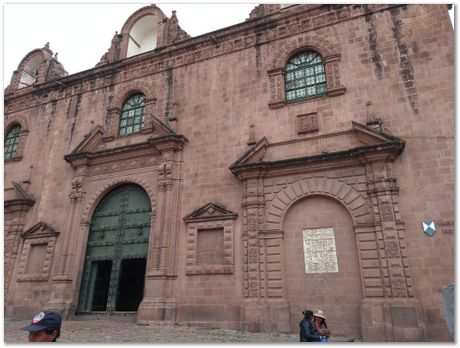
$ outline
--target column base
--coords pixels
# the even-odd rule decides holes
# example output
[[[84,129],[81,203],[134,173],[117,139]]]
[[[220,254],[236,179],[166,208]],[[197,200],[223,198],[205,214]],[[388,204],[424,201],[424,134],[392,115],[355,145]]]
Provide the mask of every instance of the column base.
[[[418,300],[414,298],[397,298],[377,299],[365,298],[361,304],[361,321],[363,340],[367,342],[422,342],[427,340],[425,318],[423,308]]]
[[[239,316],[239,330],[253,332],[282,332],[286,333],[290,332],[290,311],[288,302],[285,300],[271,300],[249,299],[244,299],[240,305]]]
[[[176,320],[176,301],[173,299],[166,299],[159,298],[151,300],[143,300],[140,304],[138,311],[137,318],[137,324],[141,325],[158,324],[162,324],[173,325]]]
[[[74,302],[73,295],[74,290],[72,286],[73,285],[72,280],[68,275],[58,275],[53,278],[53,289],[50,297],[48,301],[45,306],[46,309],[56,311],[60,313],[63,319],[75,318],[76,306]]]

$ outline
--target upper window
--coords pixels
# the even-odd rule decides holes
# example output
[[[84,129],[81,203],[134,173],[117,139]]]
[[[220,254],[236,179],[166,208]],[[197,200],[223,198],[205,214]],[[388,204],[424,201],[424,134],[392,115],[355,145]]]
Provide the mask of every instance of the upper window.
[[[311,51],[307,51],[299,54],[290,59],[285,68],[285,84],[286,100],[291,101],[325,95],[327,91],[325,69],[320,55]]]
[[[7,160],[12,158],[15,154],[19,144],[19,134],[21,129],[21,125],[15,125],[8,133],[5,139],[4,150],[4,159]]]
[[[123,136],[139,132],[143,128],[144,120],[145,96],[141,94],[136,94],[129,98],[123,105],[120,120],[119,135]]]

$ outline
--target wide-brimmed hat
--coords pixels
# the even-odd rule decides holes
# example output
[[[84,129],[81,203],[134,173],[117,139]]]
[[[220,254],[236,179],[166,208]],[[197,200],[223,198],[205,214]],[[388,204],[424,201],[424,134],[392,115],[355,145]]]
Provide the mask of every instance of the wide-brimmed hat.
[[[314,316],[319,317],[325,319],[326,319],[326,318],[322,310],[315,310],[314,312]]]
[[[56,330],[60,330],[61,326],[61,318],[60,314],[56,312],[46,311],[41,311],[34,317],[29,325],[20,329],[32,332],[40,331],[48,329]]]

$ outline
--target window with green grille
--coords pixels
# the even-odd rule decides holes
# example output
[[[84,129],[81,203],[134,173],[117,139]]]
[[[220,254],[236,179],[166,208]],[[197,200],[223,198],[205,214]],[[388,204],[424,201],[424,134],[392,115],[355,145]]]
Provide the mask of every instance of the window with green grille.
[[[144,120],[145,96],[141,94],[136,94],[131,97],[124,103],[121,114],[119,132],[119,136],[125,136],[134,133],[140,132],[143,126]]]
[[[326,77],[323,63],[320,55],[312,51],[308,51],[299,54],[288,61],[285,70],[285,84],[286,100],[289,101],[309,98],[326,94]]]
[[[4,159],[7,160],[12,158],[16,152],[19,144],[19,135],[21,127],[20,125],[15,125],[8,133],[5,139],[4,150]]]

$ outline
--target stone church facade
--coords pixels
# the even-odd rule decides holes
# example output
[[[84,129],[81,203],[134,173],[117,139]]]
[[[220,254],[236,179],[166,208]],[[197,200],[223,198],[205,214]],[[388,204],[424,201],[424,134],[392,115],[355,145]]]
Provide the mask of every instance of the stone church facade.
[[[156,5],[144,7],[130,15],[95,68],[69,75],[48,46],[30,52],[19,64],[5,92],[4,289],[6,317],[24,318],[41,308],[58,309],[65,317],[134,315],[139,324],[160,323],[215,326],[238,330],[296,332],[303,308],[323,309],[332,332],[371,341],[449,341],[440,289],[454,280],[454,67],[453,32],[446,5],[319,5],[306,4],[289,6],[257,5],[245,22],[193,38],[180,27],[175,11],[169,19]]]

